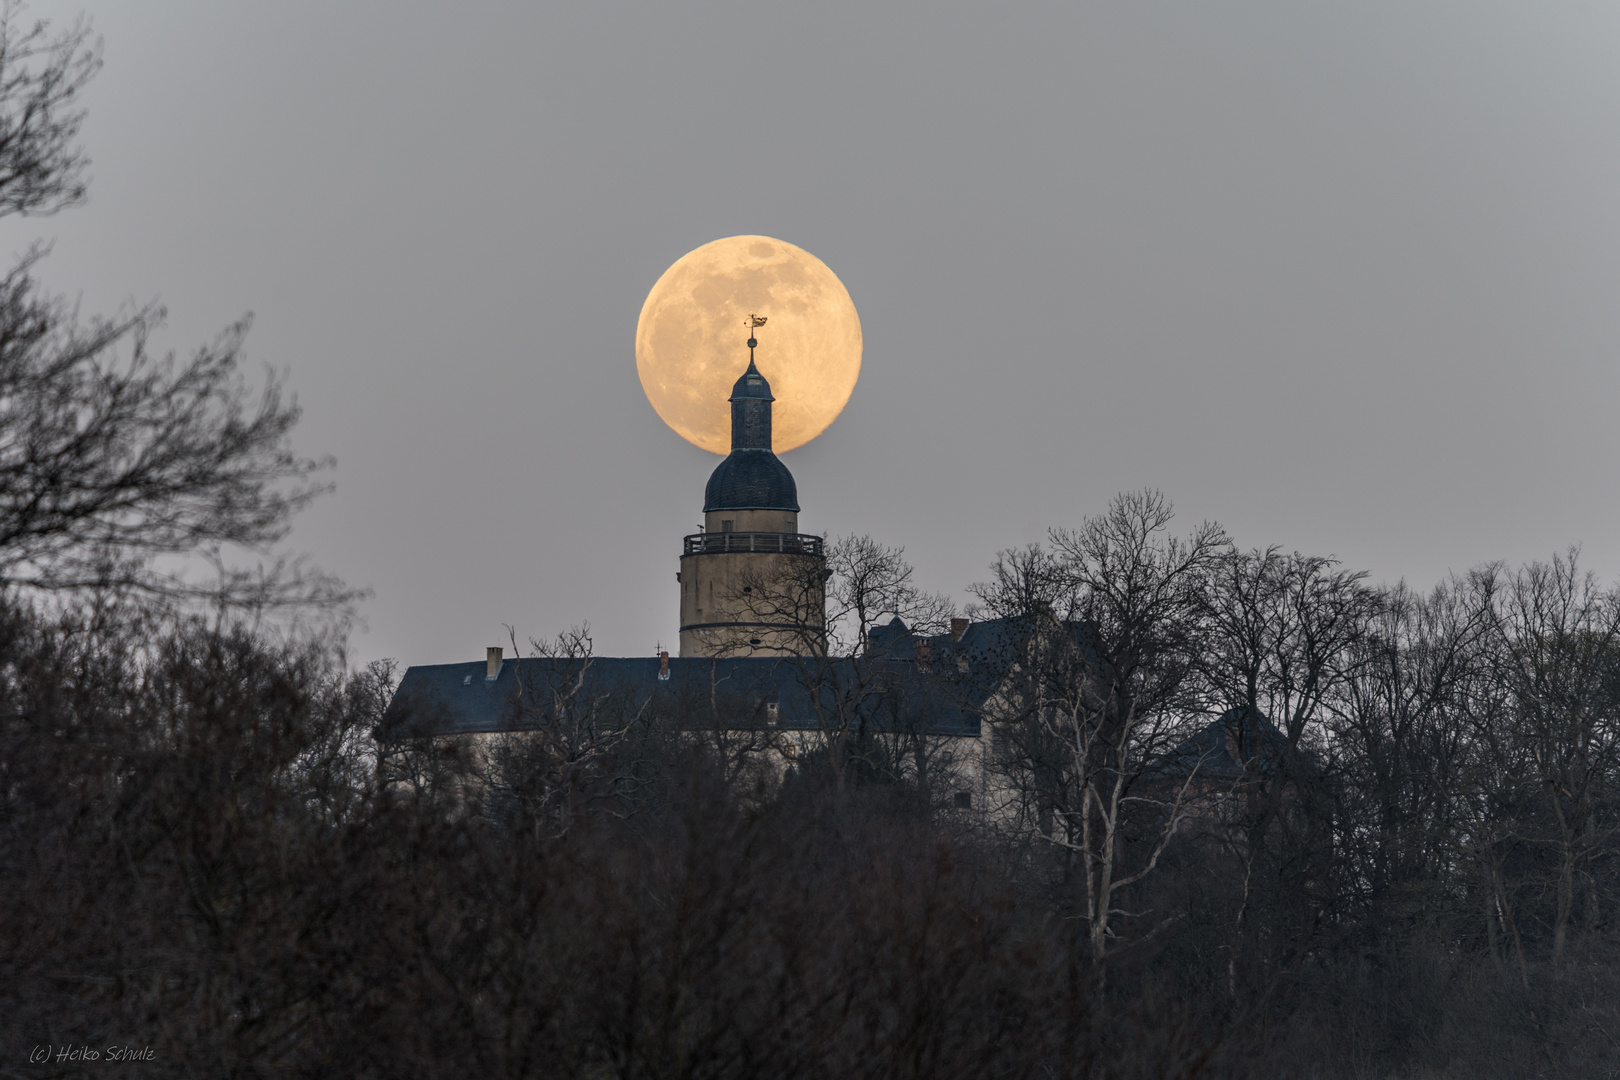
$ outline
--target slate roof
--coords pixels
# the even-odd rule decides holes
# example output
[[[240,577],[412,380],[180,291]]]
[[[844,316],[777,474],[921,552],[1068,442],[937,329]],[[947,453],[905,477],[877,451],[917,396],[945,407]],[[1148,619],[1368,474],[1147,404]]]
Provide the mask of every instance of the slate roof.
[[[732,509],[766,509],[799,511],[795,481],[787,467],[768,449],[741,448],[732,450],[712,473],[705,490],[704,512]]]
[[[1186,776],[1196,768],[1198,776],[1218,780],[1240,780],[1251,776],[1275,774],[1281,768],[1288,748],[1286,736],[1262,713],[1244,706],[1229,711],[1177,747],[1153,768],[1153,772],[1168,776]]]
[[[746,727],[771,723],[784,730],[815,730],[819,722],[811,687],[824,696],[824,711],[858,696],[860,720],[872,730],[922,730],[931,734],[979,737],[981,707],[1003,680],[1031,626],[1025,620],[992,620],[970,623],[958,641],[949,634],[917,636],[898,618],[869,632],[866,655],[858,659],[828,660],[782,657],[668,658],[668,678],[661,679],[658,657],[568,659],[532,658],[504,660],[496,679],[487,679],[485,662],[413,666],[406,671],[377,731],[383,741],[425,736],[519,731],[542,725],[554,716],[558,701],[571,695],[575,703],[669,718],[695,728],[713,724],[717,705],[727,725]],[[1089,626],[1070,622],[1064,628],[1083,648],[1089,640]]]
[[[773,657],[725,658],[669,658],[667,679],[661,679],[658,657],[568,659],[531,658],[503,660],[498,677],[487,680],[485,662],[413,666],[406,671],[377,731],[383,742],[432,735],[510,732],[535,728],[553,717],[559,699],[570,699],[574,707],[613,708],[625,715],[641,714],[671,718],[690,727],[702,727],[718,704],[728,725],[742,727],[773,725],[786,730],[814,730],[819,724],[810,685],[816,685],[830,708],[834,695],[857,686],[879,686],[886,692],[866,695],[861,705],[866,721],[878,730],[918,720],[913,714],[926,700],[925,730],[937,734],[978,736],[979,725],[972,701],[948,687],[917,683],[910,666],[883,661],[857,672],[852,661],[820,661]]]
[[[734,384],[731,396],[728,400],[735,401],[742,399],[756,399],[768,401],[775,401],[768,383],[751,358],[749,366]]]
[[[920,648],[926,650],[930,663],[953,662],[958,656],[970,658],[976,664],[989,666],[1004,674],[1016,660],[1022,645],[1034,631],[1034,620],[1022,618],[996,619],[969,623],[960,640],[953,639],[950,634],[915,635],[898,616],[889,624],[872,628],[868,636],[869,650],[896,660],[911,661],[916,659]],[[1062,624],[1065,635],[1089,657],[1096,657],[1092,644],[1094,629],[1090,624],[1078,621],[1067,621]]]

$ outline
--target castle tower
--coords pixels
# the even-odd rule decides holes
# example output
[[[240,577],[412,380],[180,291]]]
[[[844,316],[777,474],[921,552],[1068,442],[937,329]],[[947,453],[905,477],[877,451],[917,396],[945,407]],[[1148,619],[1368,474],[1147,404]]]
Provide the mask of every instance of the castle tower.
[[[685,537],[680,573],[680,653],[681,657],[735,655],[813,655],[824,650],[826,570],[821,538],[797,533],[798,504],[794,479],[772,450],[771,427],[772,394],[768,383],[756,367],[753,355],[758,340],[749,337],[750,365],[734,386],[730,399],[732,414],[732,451],[712,473],[706,488],[704,532]]]

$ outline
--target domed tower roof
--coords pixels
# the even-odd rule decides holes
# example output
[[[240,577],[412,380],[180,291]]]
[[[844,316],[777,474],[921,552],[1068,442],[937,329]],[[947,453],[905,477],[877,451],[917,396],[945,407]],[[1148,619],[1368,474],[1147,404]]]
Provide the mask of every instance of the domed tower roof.
[[[799,512],[795,481],[786,466],[769,450],[743,449],[733,451],[713,472],[706,486],[704,511],[759,509]]]
[[[750,338],[750,364],[734,385],[730,401],[732,408],[732,452],[713,472],[706,487],[704,511],[765,509],[798,512],[796,485],[791,474],[771,450],[771,404],[774,400],[768,382],[755,366],[752,356],[755,340]]]

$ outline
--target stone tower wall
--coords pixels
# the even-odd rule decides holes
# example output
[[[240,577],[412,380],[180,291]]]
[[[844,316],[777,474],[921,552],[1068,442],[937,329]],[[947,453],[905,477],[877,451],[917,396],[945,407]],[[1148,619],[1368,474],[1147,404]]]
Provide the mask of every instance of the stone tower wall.
[[[767,553],[730,551],[684,555],[680,565],[680,656],[771,655],[815,655],[825,650],[825,558],[821,555],[771,552]]]

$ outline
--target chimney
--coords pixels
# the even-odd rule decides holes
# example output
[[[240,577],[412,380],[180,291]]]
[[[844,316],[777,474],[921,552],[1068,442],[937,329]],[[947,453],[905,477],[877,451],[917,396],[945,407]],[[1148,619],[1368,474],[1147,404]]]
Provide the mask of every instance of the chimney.
[[[495,680],[499,675],[502,665],[503,650],[501,646],[487,647],[486,680]]]
[[[669,653],[661,649],[658,655],[660,664],[658,678],[661,681],[668,681],[670,677],[669,660]]]
[[[951,634],[952,641],[960,641],[966,630],[970,624],[970,620],[965,618],[952,618],[950,622]]]

